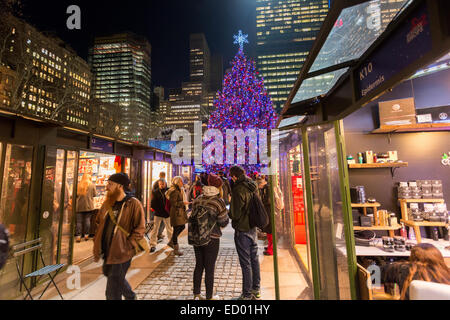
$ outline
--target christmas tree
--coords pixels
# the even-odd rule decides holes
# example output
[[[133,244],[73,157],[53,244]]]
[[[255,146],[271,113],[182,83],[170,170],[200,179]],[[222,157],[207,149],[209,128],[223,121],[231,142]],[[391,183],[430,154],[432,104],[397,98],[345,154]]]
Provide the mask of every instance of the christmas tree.
[[[263,81],[256,69],[255,62],[251,59],[247,58],[243,50],[243,44],[248,42],[245,35],[239,30],[239,34],[235,37],[235,43],[239,44],[240,48],[232,62],[232,69],[224,77],[222,90],[217,92],[217,98],[214,102],[215,111],[211,114],[208,125],[208,129],[219,129],[223,134],[223,141],[225,145],[226,136],[225,134],[227,129],[242,129],[244,132],[250,129],[263,130],[269,130],[275,128],[277,120],[277,116],[270,97],[264,85]],[[248,139],[246,139],[245,164],[240,164],[248,173],[256,171],[261,172],[262,164],[258,156],[258,164],[249,164],[249,147]],[[204,160],[203,165],[207,172],[215,172],[226,169],[235,164],[213,164],[207,165]],[[223,159],[225,160],[226,148],[224,144],[224,154]],[[235,163],[237,164],[236,157],[236,153],[234,153]],[[256,150],[251,150],[250,152],[259,152]]]

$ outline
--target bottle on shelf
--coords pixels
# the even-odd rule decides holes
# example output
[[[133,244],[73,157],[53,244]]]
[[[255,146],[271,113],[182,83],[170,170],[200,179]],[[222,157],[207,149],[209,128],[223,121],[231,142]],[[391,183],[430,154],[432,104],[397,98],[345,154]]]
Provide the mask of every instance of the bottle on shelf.
[[[409,230],[408,235],[408,239],[412,241],[415,241],[416,240],[415,233],[413,229],[413,228],[410,227]]]
[[[362,153],[358,153],[358,162],[359,164],[363,164],[363,157]]]
[[[402,221],[401,225],[402,225],[400,232],[401,236],[402,237],[406,239],[408,238],[406,229],[404,224]]]
[[[434,241],[439,241],[439,235],[437,227],[433,227],[433,232],[432,236]]]

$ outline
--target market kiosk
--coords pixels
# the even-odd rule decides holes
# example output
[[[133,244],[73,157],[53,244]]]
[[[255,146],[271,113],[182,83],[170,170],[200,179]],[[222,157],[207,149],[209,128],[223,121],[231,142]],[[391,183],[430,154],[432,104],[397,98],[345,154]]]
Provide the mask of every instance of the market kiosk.
[[[411,243],[432,242],[445,256],[450,258],[449,242],[446,238],[447,220],[436,213],[447,210],[434,204],[450,203],[447,159],[450,124],[432,117],[439,105],[442,119],[450,103],[448,86],[449,78],[450,27],[448,23],[449,1],[415,0],[396,3],[402,5],[393,13],[382,6],[389,4],[379,1],[335,1],[322,27],[283,110],[279,128],[284,134],[280,141],[280,170],[280,174],[287,182],[301,172],[307,232],[306,255],[301,259],[308,271],[316,299],[359,299],[368,297],[360,281],[362,264],[402,259],[410,255],[404,242],[405,250],[391,237],[404,235],[404,231],[411,228]],[[368,231],[378,239],[370,242],[355,238],[355,232]],[[295,210],[286,210],[286,219],[295,225]],[[294,154],[300,154],[299,167],[292,170],[288,164],[296,160]],[[280,125],[295,116],[302,118],[290,125]],[[428,211],[429,215],[419,222],[417,213]],[[287,198],[286,207],[295,208],[294,199]],[[285,184],[284,193],[291,192],[292,184]],[[298,232],[291,227],[295,235],[290,243],[294,246]],[[385,103],[392,112],[385,117]]]

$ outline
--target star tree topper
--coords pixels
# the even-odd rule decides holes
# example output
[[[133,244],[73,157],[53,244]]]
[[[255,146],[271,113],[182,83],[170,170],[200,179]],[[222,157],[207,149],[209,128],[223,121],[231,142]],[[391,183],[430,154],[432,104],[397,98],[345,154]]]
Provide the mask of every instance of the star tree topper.
[[[248,34],[243,34],[241,30],[239,30],[237,35],[235,35],[233,36],[235,40],[234,39],[234,44],[239,44],[240,48],[240,51],[244,51],[243,50],[244,43],[249,43],[247,39],[248,38]]]

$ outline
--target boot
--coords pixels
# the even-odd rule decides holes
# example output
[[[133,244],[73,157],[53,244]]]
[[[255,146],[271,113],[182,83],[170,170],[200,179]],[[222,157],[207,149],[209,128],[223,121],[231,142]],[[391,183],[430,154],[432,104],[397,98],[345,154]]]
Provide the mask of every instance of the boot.
[[[174,245],[174,254],[178,256],[182,256],[183,254],[183,252],[179,251],[179,245]]]

